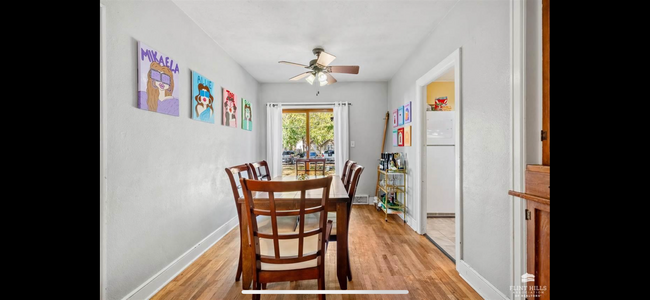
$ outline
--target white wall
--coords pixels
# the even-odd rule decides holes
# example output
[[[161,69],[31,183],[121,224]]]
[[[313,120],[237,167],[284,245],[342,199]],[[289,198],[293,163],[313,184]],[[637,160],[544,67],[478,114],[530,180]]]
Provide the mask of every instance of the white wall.
[[[255,116],[263,115],[263,107],[258,100],[258,83],[236,63],[203,31],[171,1],[117,1],[105,0],[107,40],[107,98],[105,103],[107,147],[107,247],[106,251],[107,299],[121,299],[236,215],[232,194],[224,168],[228,166],[263,159],[264,147],[257,142],[265,136],[262,119],[255,118],[253,132],[191,120],[191,70],[195,70],[214,81],[217,87],[223,86],[252,102]],[[180,64],[180,116],[176,117],[137,109],[137,41],[141,41],[172,58]]]
[[[540,133],[542,129],[542,23],[542,0],[526,0],[526,87],[526,122],[526,164],[542,164],[542,143],[540,137]]]
[[[504,294],[509,295],[510,273],[511,215],[507,193],[511,179],[510,147],[511,131],[510,93],[509,2],[505,0],[483,1],[460,0],[456,5],[409,57],[388,84],[389,111],[393,110],[407,101],[415,101],[415,81],[430,70],[455,50],[461,46],[461,73],[462,91],[457,97],[462,97],[459,109],[462,109],[462,148],[461,152],[462,166],[463,225],[463,260],[483,277]],[[413,147],[395,148],[406,151],[409,158],[416,154]],[[416,116],[416,110],[423,108],[412,108]],[[393,148],[389,139],[388,148]]]
[[[376,169],[380,155],[384,128],[384,120],[387,104],[387,82],[338,82],[332,85],[321,87],[316,84],[310,85],[306,82],[298,82],[294,83],[261,83],[260,103],[279,102],[287,103],[328,102],[341,101],[353,103],[350,109],[350,140],[355,142],[355,147],[350,148],[350,158],[365,167],[358,186],[357,195],[366,194],[370,197],[374,196],[377,176]],[[265,122],[265,113],[263,117],[259,122]],[[392,125],[388,123],[389,131]],[[355,76],[353,75],[339,75],[343,76]],[[316,96],[317,91],[321,92]],[[388,136],[387,141],[392,137]]]

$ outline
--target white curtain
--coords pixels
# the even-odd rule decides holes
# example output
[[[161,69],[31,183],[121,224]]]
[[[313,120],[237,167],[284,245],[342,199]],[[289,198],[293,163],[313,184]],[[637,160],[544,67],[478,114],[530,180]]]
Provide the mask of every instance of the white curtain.
[[[279,103],[267,103],[267,139],[266,144],[267,156],[266,160],[269,166],[271,177],[280,176],[282,173],[282,154],[283,148],[282,144],[283,140],[282,133],[282,105]]]
[[[336,172],[340,177],[342,174],[342,169],[349,156],[349,107],[347,102],[336,102],[333,109],[334,123],[334,143],[335,147],[334,151],[335,159],[335,168]]]

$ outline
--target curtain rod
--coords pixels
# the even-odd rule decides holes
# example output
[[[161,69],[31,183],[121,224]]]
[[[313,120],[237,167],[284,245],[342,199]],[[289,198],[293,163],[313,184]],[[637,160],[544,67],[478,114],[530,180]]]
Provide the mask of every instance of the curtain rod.
[[[336,105],[336,103],[280,103],[284,106],[308,106],[312,105],[323,106],[327,106],[331,105],[332,106]],[[349,106],[352,106],[352,103],[346,102],[342,102],[341,104]],[[279,105],[277,104],[266,104],[268,105],[272,105],[274,107]]]

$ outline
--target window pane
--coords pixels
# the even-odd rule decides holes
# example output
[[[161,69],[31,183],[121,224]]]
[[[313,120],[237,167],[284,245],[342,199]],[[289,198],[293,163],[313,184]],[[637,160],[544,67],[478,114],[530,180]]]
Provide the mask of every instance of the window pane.
[[[283,169],[282,176],[295,176],[295,159],[303,156],[307,149],[306,145],[307,141],[306,130],[306,113],[283,113],[283,153],[282,157]]]
[[[334,133],[333,112],[309,112],[309,137],[310,141],[309,154],[310,158],[326,158],[325,173],[326,175],[335,174],[334,165],[334,158],[336,154],[334,152]],[[319,165],[317,174],[322,174],[320,171],[323,165]],[[314,170],[315,165],[310,165],[310,170]]]

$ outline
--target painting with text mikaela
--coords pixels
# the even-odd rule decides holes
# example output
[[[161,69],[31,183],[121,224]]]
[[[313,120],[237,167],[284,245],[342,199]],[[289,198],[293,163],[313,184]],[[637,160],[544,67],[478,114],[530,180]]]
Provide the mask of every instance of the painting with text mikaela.
[[[179,75],[179,66],[177,62],[165,55],[138,41],[138,99],[137,104],[139,109],[176,116],[179,116],[179,87],[181,84],[178,79]]]

